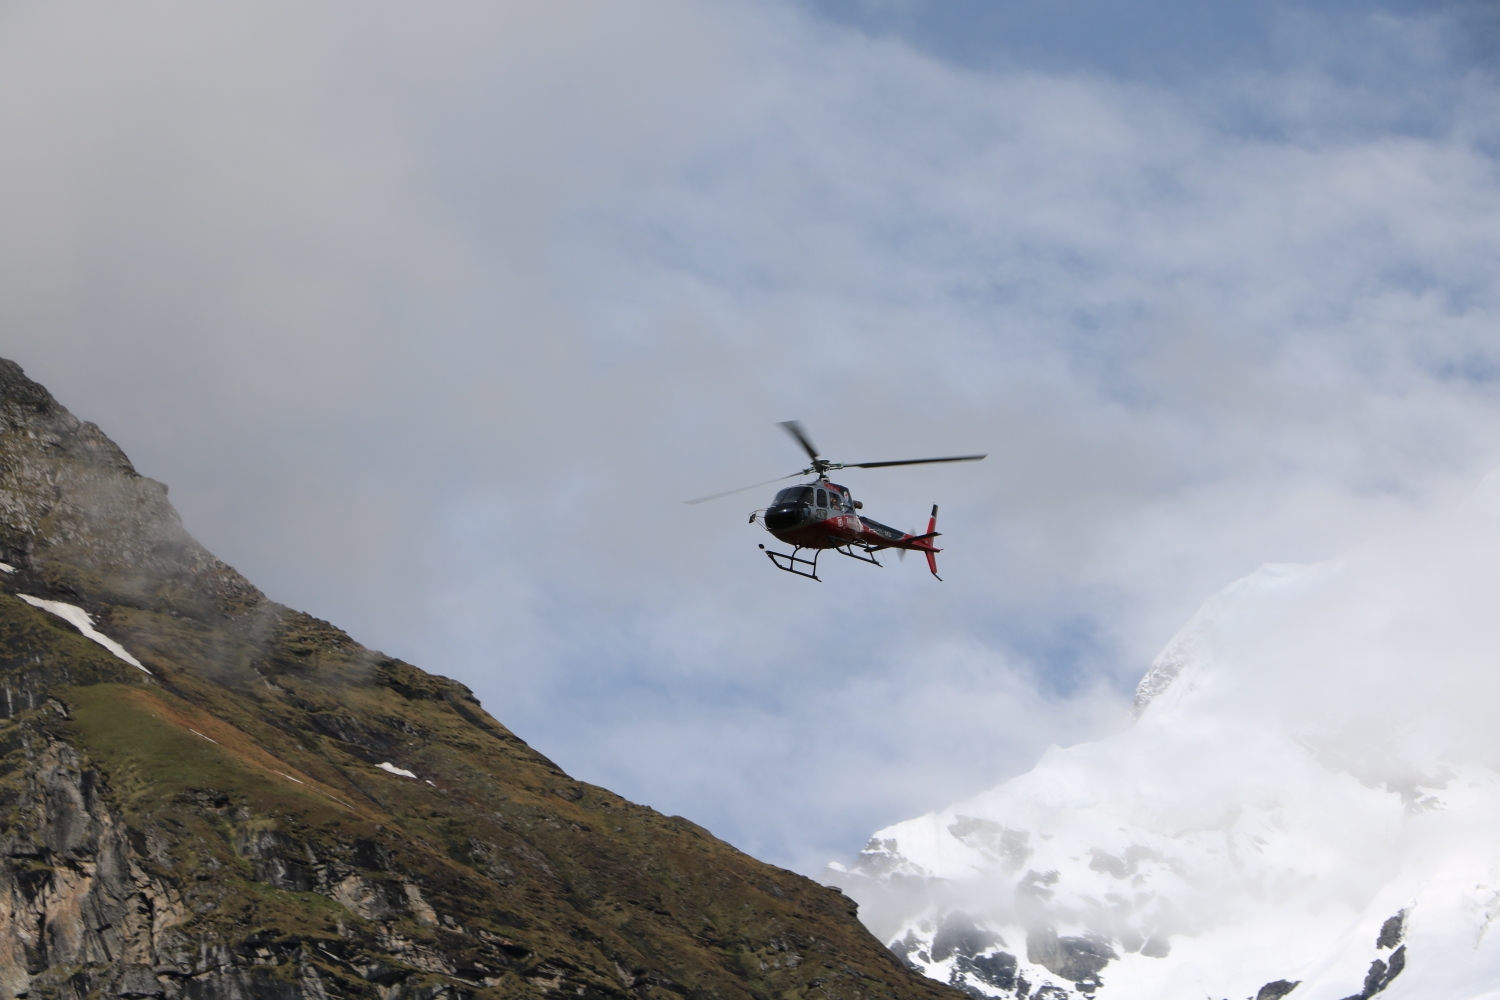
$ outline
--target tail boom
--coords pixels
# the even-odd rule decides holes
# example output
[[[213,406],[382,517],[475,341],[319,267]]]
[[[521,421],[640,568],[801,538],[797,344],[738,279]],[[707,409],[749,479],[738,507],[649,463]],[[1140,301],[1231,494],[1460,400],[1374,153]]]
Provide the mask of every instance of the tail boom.
[[[936,529],[937,505],[933,505],[926,532],[922,534],[911,534],[894,529],[868,518],[861,518],[858,534],[851,540],[871,551],[890,549],[920,551],[926,556],[930,570],[937,579],[941,580],[936,571],[935,554],[941,551],[935,544],[935,540],[940,534]]]

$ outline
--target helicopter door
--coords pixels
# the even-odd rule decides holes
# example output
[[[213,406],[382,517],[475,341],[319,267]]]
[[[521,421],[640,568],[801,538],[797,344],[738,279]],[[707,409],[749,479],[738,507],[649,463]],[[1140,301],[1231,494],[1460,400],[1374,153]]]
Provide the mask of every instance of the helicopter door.
[[[819,517],[826,517],[828,513],[828,508],[829,504],[827,491],[822,488],[817,488],[815,496],[816,496],[815,505],[818,509],[817,513]]]

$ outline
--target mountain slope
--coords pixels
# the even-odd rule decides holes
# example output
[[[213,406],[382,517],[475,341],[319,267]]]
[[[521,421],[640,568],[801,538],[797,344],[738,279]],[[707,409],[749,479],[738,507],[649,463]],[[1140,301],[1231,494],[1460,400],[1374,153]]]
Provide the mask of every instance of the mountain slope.
[[[982,996],[1202,999],[1490,998],[1500,992],[1500,781],[1500,477],[1492,476],[1469,502],[1402,533],[1316,567],[1268,566],[1210,600],[1158,658],[1137,689],[1138,719],[1129,730],[1099,742],[1049,751],[1033,770],[969,801],[878,831],[852,867],[834,871],[877,934],[923,972]]]
[[[0,987],[13,996],[225,999],[360,996],[392,1000],[479,996],[940,998],[950,991],[908,971],[861,926],[849,899],[794,874],[755,862],[681,817],[667,817],[571,778],[491,718],[463,686],[362,647],[334,626],[274,603],[186,534],[161,485],[140,475],[96,426],[79,422],[11,362],[0,361],[0,795]]]

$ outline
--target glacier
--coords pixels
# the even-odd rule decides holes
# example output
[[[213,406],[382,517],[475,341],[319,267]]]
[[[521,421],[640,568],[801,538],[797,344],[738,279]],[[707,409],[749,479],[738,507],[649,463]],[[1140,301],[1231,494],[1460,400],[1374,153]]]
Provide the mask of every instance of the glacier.
[[[864,922],[908,964],[977,996],[1126,1000],[1344,1000],[1348,998],[1500,999],[1500,811],[1500,478],[1497,472],[1466,501],[1323,564],[1266,566],[1211,598],[1158,655],[1136,689],[1136,720],[1127,730],[1096,742],[1049,750],[1031,771],[960,804],[879,830],[853,863],[831,865],[825,878],[859,902]]]

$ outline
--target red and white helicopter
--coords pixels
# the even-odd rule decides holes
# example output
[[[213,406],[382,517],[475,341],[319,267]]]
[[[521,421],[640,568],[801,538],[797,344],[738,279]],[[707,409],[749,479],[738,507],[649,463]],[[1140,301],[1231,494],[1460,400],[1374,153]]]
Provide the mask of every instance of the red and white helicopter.
[[[923,551],[933,576],[938,579],[935,556],[941,549],[935,547],[937,506],[933,506],[926,532],[918,535],[900,531],[857,513],[864,505],[851,497],[849,490],[828,480],[827,472],[848,468],[869,468],[982,460],[986,454],[921,459],[842,464],[822,459],[798,421],[785,421],[780,425],[799,442],[813,463],[807,469],[758,484],[686,501],[690,504],[698,504],[798,476],[814,475],[813,482],[780,490],[770,506],[750,513],[750,523],[758,522],[777,539],[794,547],[790,554],[761,548],[778,569],[819,581],[816,562],[821,551],[831,549],[849,557],[880,566],[874,554],[884,549],[895,549],[904,557],[905,550]],[[799,555],[804,548],[812,553],[811,559]]]

